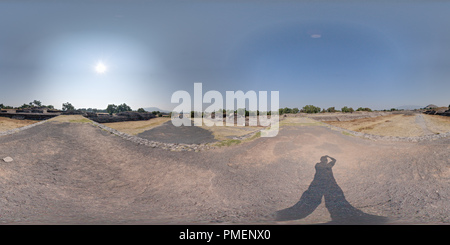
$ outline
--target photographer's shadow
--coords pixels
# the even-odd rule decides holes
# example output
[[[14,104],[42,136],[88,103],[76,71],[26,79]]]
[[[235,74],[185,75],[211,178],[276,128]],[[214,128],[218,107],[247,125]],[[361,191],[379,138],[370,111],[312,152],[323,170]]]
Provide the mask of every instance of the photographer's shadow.
[[[325,201],[325,205],[329,212],[332,220],[329,224],[381,224],[386,222],[386,217],[367,214],[352,206],[345,198],[343,191],[338,185],[333,175],[332,168],[336,162],[334,158],[327,156],[322,156],[319,163],[315,165],[316,172],[314,178],[309,187],[302,195],[299,201],[293,206],[276,212],[276,220],[279,221],[303,219],[312,213],[319,205],[323,196]],[[330,158],[331,162],[328,162],[328,158]]]

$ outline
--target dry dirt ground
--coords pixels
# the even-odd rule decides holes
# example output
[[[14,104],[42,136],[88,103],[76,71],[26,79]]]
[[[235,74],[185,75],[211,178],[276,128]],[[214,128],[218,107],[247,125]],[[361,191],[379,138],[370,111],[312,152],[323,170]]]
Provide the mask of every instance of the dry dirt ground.
[[[390,136],[411,137],[450,132],[450,118],[441,116],[421,114],[403,115],[405,114],[395,114],[391,115],[370,118],[357,119],[348,121],[327,121],[326,123],[343,128],[354,131],[383,136]]]
[[[429,130],[433,133],[441,133],[450,132],[450,117],[446,117],[437,115],[423,115],[426,124]]]
[[[320,223],[343,224],[440,224],[450,222],[450,138],[418,143],[375,141],[345,135],[313,121],[292,120],[282,122],[279,134],[272,138],[260,138],[236,145],[199,152],[174,152],[133,143],[99,128],[85,120],[67,118],[63,120],[56,119],[16,133],[0,137],[0,159],[9,156],[15,160],[7,163],[0,160],[0,223],[7,224],[215,224],[219,223],[256,224],[315,224]]]

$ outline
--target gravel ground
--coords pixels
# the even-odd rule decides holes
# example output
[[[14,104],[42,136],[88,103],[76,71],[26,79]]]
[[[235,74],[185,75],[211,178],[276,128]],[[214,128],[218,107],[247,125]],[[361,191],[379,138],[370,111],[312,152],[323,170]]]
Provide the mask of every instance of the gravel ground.
[[[422,114],[418,114],[415,116],[415,120],[416,124],[418,124],[422,129],[424,135],[426,135],[435,134],[429,130],[427,126],[424,118]]]
[[[184,126],[184,125],[177,127],[173,125],[171,121],[169,121],[161,125],[150,130],[149,130],[136,135],[142,138],[165,143],[174,143],[191,144],[195,144],[212,143],[217,141],[214,136],[210,131],[203,129],[199,127],[191,126]]]
[[[46,122],[17,132],[0,137],[0,159],[11,157],[14,161],[7,163],[0,160],[0,222],[6,224],[215,224],[219,223],[258,224],[312,224],[321,223],[344,224],[350,223],[405,224],[438,224],[450,222],[450,138],[441,138],[430,141],[409,142],[375,141],[343,134],[326,126],[283,126],[276,138],[261,138],[237,145],[198,152],[174,152],[135,143],[117,136],[90,123]],[[320,162],[325,154],[337,160],[334,164]]]

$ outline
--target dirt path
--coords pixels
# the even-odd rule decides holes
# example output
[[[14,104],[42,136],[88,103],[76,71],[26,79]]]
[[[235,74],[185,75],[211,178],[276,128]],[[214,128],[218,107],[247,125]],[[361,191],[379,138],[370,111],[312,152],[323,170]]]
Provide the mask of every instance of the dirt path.
[[[80,122],[48,122],[14,134],[0,137],[0,159],[10,155],[15,161],[8,163],[0,161],[0,223],[15,224],[196,224],[237,223],[241,224],[368,223],[450,223],[450,138],[420,143],[376,142],[346,135],[322,126],[283,126],[276,138],[260,138],[250,142],[203,152],[173,152],[136,144],[102,130],[89,123]],[[337,160],[331,167],[322,168],[321,157],[327,155]]]
[[[450,132],[450,117],[437,115],[424,115],[422,114],[427,126],[430,131],[436,134],[443,134],[449,132]]]
[[[415,122],[422,128],[424,136],[425,135],[429,135],[434,133],[432,132],[428,129],[428,128],[424,118],[422,114],[416,114]]]

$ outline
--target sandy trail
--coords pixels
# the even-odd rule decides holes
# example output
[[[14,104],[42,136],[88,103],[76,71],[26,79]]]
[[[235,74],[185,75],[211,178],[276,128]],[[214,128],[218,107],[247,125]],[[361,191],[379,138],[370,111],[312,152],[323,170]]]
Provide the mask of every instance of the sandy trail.
[[[417,124],[422,128],[424,136],[425,135],[429,135],[434,133],[432,132],[428,129],[428,128],[424,118],[422,114],[417,114],[415,119],[415,123]]]

